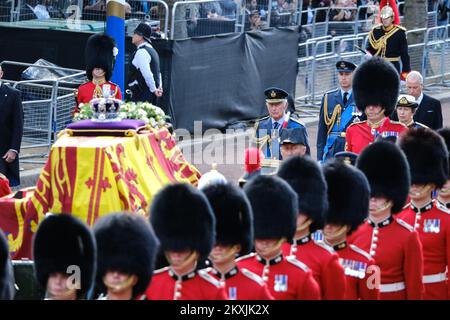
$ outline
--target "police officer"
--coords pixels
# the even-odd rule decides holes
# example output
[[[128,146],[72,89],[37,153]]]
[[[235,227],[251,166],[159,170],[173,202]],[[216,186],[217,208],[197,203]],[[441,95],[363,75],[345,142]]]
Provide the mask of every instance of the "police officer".
[[[150,221],[161,244],[161,248],[169,263],[168,267],[155,271],[151,282],[146,291],[146,295],[149,300],[227,300],[227,295],[225,289],[220,282],[203,269],[197,268],[209,255],[215,240],[215,218],[207,199],[203,193],[191,185],[179,183],[167,186],[157,193],[152,202],[150,210]]]
[[[418,108],[418,104],[413,96],[404,94],[400,94],[398,98],[396,107],[396,111],[399,121],[405,125],[409,128],[428,128],[424,124],[414,121],[413,117]]]
[[[411,200],[409,205],[398,216],[412,226],[418,233],[422,242],[424,259],[424,272],[423,281],[425,288],[424,300],[448,300],[450,296],[450,287],[447,282],[446,271],[449,267],[450,255],[450,243],[448,238],[450,234],[450,211],[432,199],[432,192],[443,187],[449,177],[448,151],[443,139],[433,130],[424,128],[412,129],[402,135],[399,144],[408,159],[411,177],[411,185],[409,195]]]
[[[287,241],[291,241],[295,233],[298,208],[297,196],[290,186],[280,178],[275,176],[261,175],[246,183],[244,190],[250,202],[254,215],[254,245],[256,253],[245,256],[238,260],[238,267],[247,269],[262,277],[266,283],[273,297],[277,300],[320,300],[320,288],[314,278],[310,269],[303,263],[292,256],[285,256],[282,251],[282,245]]]
[[[142,101],[146,101],[156,105],[157,99],[163,95],[162,80],[160,69],[160,62],[158,53],[151,44],[151,27],[147,24],[143,22],[136,27],[132,38],[132,42],[137,48],[137,49],[130,58],[129,74],[130,74],[127,86],[129,91],[131,94],[130,100],[135,102]]]
[[[407,74],[411,71],[410,62],[410,58],[408,52],[408,45],[406,37],[406,29],[394,23],[395,19],[395,14],[392,6],[396,6],[395,1],[389,1],[392,3],[383,6],[380,13],[382,24],[374,26],[369,33],[367,46],[367,50],[370,55],[378,56],[387,61],[391,62],[401,77],[401,80],[405,81]],[[400,60],[401,62],[401,69],[400,66]]]
[[[378,57],[374,57],[361,64],[355,72],[353,80],[353,92],[358,109],[366,115],[367,120],[351,124],[346,131],[346,142],[345,151],[350,151],[359,154],[365,147],[379,138],[397,137],[402,132],[408,129],[406,126],[400,123],[390,120],[389,117],[394,110],[396,103],[400,86],[398,74],[391,64]]]
[[[440,206],[441,207],[445,207],[450,210],[450,177],[449,177],[443,187],[438,190],[438,193],[437,200]],[[450,127],[444,127],[446,128],[442,128],[437,131],[439,135],[443,137],[447,147],[447,150],[450,150],[450,131]],[[450,151],[449,152],[449,173],[450,171]]]
[[[345,146],[345,132],[348,126],[352,123],[360,120],[360,113],[356,107],[352,92],[352,83],[353,73],[357,66],[352,63],[347,61],[338,61],[336,64],[336,70],[338,75],[339,87],[335,90],[329,92],[325,94],[322,100],[319,118],[317,145],[317,160],[324,161],[332,157],[338,152],[343,151]]]
[[[378,300],[379,296],[379,289],[374,286],[370,286],[368,281],[370,276],[373,272],[374,261],[369,254],[356,246],[347,243],[347,236],[357,229],[357,227],[363,223],[368,216],[370,189],[367,179],[361,171],[338,159],[333,161],[326,163],[323,169],[328,188],[328,201],[329,205],[324,217],[325,222],[325,226],[323,230],[326,243],[333,247],[339,256],[341,263],[345,270],[346,282],[345,294],[344,298],[347,300]],[[374,275],[379,277],[379,273]],[[352,190],[350,193],[346,190]]]
[[[42,288],[46,290],[46,299],[53,300],[69,300],[84,299],[94,283],[96,267],[96,245],[94,237],[88,226],[78,219],[68,214],[62,213],[60,214],[52,214],[45,218],[40,224],[34,238],[33,245],[33,255],[35,266],[35,272],[38,282]]]
[[[122,99],[122,96],[120,88],[117,84],[110,82],[114,67],[116,52],[115,42],[111,37],[105,34],[94,34],[88,38],[85,50],[86,74],[89,81],[80,86],[76,92],[76,106],[73,113],[79,112],[79,108],[81,103],[85,104],[89,103],[92,99],[99,98],[106,96],[111,98]]]
[[[307,150],[306,131],[305,127],[297,127],[299,128],[286,129],[282,129],[280,135],[280,150],[282,158],[285,160],[295,156],[304,156]]]
[[[304,139],[306,142],[307,149],[306,153],[310,155],[307,132],[305,126],[299,121],[291,116],[290,112],[286,112],[288,105],[288,93],[282,89],[273,87],[265,90],[266,104],[269,114],[268,116],[255,123],[255,138],[257,147],[261,149],[267,159],[272,159],[281,160],[279,141],[280,132],[282,128],[304,128]]]
[[[8,243],[4,235],[2,230],[0,228],[0,300],[12,300],[15,294],[14,285],[14,276],[12,264],[10,259],[9,252]]]
[[[369,183],[371,192],[369,206],[369,217],[350,237],[349,242],[369,253],[370,257],[375,260],[375,264],[380,269],[375,269],[374,273],[381,272],[381,283],[371,282],[374,286],[380,285],[380,300],[417,300],[422,298],[423,290],[422,278],[423,272],[423,253],[418,233],[407,223],[393,216],[401,211],[406,201],[409,192],[410,180],[407,159],[397,145],[386,141],[379,141],[368,146],[358,157],[357,166],[365,175]]]
[[[296,230],[292,243],[285,243],[282,248],[285,255],[292,255],[304,263],[312,270],[314,278],[320,286],[322,299],[329,300],[339,300],[344,298],[345,288],[345,279],[343,267],[340,265],[338,257],[334,250],[323,242],[323,234],[319,231],[323,226],[323,215],[328,205],[327,200],[327,186],[322,172],[317,162],[308,157],[293,157],[283,162],[277,174],[289,184],[296,193],[298,197],[298,206],[299,210],[297,215]]]
[[[224,283],[230,300],[272,300],[273,298],[268,289],[266,284],[259,276],[244,268],[239,268],[236,263],[235,258],[239,255],[245,255],[249,253],[253,245],[253,214],[248,200],[243,191],[229,184],[211,184],[202,190],[206,195],[215,215],[216,221],[216,239],[215,244],[209,256],[213,266],[210,270],[210,274],[220,281]]]
[[[96,279],[98,290],[104,294],[99,299],[106,300],[122,300],[139,299],[146,296],[141,294],[143,294],[151,280],[154,267],[155,256],[159,246],[159,242],[154,233],[149,223],[144,217],[129,213],[112,213],[98,220],[94,226],[94,232],[97,244],[97,263],[98,269]]]

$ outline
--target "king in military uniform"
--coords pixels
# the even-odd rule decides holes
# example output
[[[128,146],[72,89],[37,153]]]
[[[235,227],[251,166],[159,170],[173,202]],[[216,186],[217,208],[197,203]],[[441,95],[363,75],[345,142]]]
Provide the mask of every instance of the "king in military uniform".
[[[283,128],[303,128],[304,139],[307,149],[306,153],[310,155],[310,150],[306,128],[301,122],[291,116],[290,112],[286,112],[288,105],[288,93],[282,89],[276,88],[267,88],[264,93],[266,98],[266,104],[269,114],[268,116],[255,123],[255,140],[257,145],[263,152],[267,160],[268,159],[272,159],[281,160],[282,158],[280,151],[280,142],[279,144],[280,130]]]
[[[216,239],[214,247],[209,256],[209,258],[213,265],[209,272],[213,276],[218,280],[224,283],[230,300],[272,300],[273,298],[269,291],[265,282],[257,275],[247,269],[238,267],[235,258],[239,255],[245,255],[249,253],[253,245],[253,214],[248,200],[243,191],[236,186],[229,184],[211,184],[202,190],[206,195],[216,217]]]
[[[335,159],[334,161],[326,163],[323,169],[328,188],[328,201],[329,205],[324,217],[325,223],[324,232],[325,242],[334,248],[339,256],[339,260],[345,270],[346,282],[344,299],[349,300],[379,300],[379,289],[375,286],[369,286],[369,278],[373,272],[374,260],[368,253],[354,245],[348,244],[347,237],[361,225],[368,216],[370,189],[367,179],[361,171],[346,163],[340,159]],[[349,193],[347,190],[353,190]],[[379,276],[379,273],[374,276]]]
[[[371,55],[378,56],[392,63],[397,71],[401,76],[401,80],[406,80],[407,74],[411,71],[410,62],[410,58],[408,52],[408,45],[406,37],[406,29],[393,22],[396,20],[394,9],[398,13],[395,0],[385,0],[380,2],[380,7],[383,6],[380,13],[382,24],[380,25],[376,25],[369,33],[367,48],[368,51]],[[401,69],[400,66],[400,60],[401,62]]]
[[[329,158],[334,157],[336,153],[343,151],[345,146],[345,133],[348,126],[354,122],[360,121],[360,113],[355,104],[352,92],[352,83],[353,73],[357,66],[352,63],[347,61],[338,61],[336,64],[336,70],[338,74],[339,88],[325,94],[322,100],[319,118],[317,144],[317,157],[318,161],[324,161]]]
[[[411,186],[409,194],[411,201],[407,207],[398,216],[412,226],[418,233],[422,243],[424,259],[424,272],[423,281],[425,288],[424,299],[435,300],[448,300],[450,296],[450,287],[447,280],[447,271],[450,259],[450,211],[444,206],[440,205],[437,201],[432,199],[432,191],[442,188],[448,179],[449,169],[447,148],[442,137],[430,129],[424,128],[411,129],[400,137],[399,144],[408,159],[411,177]]]
[[[92,99],[99,98],[106,96],[111,98],[122,99],[121,91],[119,86],[109,81],[113,72],[115,60],[115,53],[116,49],[114,40],[109,36],[105,34],[94,34],[88,38],[85,51],[86,75],[89,81],[80,86],[76,93],[76,106],[73,113],[79,112],[79,105],[89,103]]]
[[[387,138],[391,137],[396,138],[399,134],[408,128],[401,123],[389,120],[389,117],[394,110],[397,100],[400,85],[399,76],[392,65],[378,57],[374,57],[361,64],[355,72],[353,80],[353,91],[358,109],[366,115],[367,120],[353,123],[347,128],[346,135],[346,151],[350,151],[359,154],[368,145],[372,143],[378,138]]]
[[[418,107],[418,104],[414,96],[404,94],[400,94],[398,98],[396,107],[396,111],[398,120],[409,128],[429,128],[423,124],[419,122],[414,121],[414,118],[413,118]]]

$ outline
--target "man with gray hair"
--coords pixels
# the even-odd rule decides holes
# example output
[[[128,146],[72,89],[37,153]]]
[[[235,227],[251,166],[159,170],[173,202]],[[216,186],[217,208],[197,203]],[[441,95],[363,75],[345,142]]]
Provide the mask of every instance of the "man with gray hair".
[[[440,101],[429,96],[423,93],[423,88],[424,88],[422,75],[417,71],[411,71],[408,75],[406,79],[406,85],[407,91],[409,95],[414,96],[419,106],[414,116],[414,121],[421,123],[427,126],[432,129],[436,130],[443,127],[442,109]]]

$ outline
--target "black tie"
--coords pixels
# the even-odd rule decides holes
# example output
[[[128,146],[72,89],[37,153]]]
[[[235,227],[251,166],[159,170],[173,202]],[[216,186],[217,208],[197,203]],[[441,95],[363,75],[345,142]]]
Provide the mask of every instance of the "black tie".
[[[279,125],[279,123],[278,122],[274,122],[273,127],[274,129],[278,129]]]
[[[348,92],[344,92],[343,101],[344,107],[347,103],[348,99]]]

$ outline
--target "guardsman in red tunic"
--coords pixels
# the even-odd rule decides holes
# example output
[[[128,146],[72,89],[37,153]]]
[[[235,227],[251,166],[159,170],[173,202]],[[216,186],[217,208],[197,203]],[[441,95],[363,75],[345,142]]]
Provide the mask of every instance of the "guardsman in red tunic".
[[[439,189],[438,192],[437,200],[440,207],[446,207],[444,208],[450,209],[450,177],[449,177],[442,188]],[[450,127],[446,127],[439,129],[437,132],[443,137],[447,147],[448,152],[449,150],[449,155],[448,159],[449,163],[449,173],[450,171]]]
[[[350,300],[379,300],[379,288],[372,284],[379,283],[380,274],[376,272],[375,263],[368,253],[354,245],[347,244],[347,237],[361,225],[367,217],[368,213],[370,193],[370,188],[367,179],[361,171],[345,163],[345,160],[337,159],[333,162],[328,163],[323,167],[325,178],[327,182],[328,201],[329,205],[325,215],[325,223],[324,232],[325,242],[332,246],[339,256],[341,263],[345,270],[346,282],[345,299]]]
[[[293,255],[300,261],[306,264],[312,271],[314,277],[321,289],[322,300],[339,300],[344,298],[346,281],[343,268],[339,262],[339,258],[333,249],[315,236],[323,236],[319,229],[323,228],[323,215],[327,205],[326,183],[322,172],[317,162],[308,157],[294,157],[283,162],[277,174],[287,182],[298,195],[298,210],[296,232],[292,243],[285,243],[282,248],[284,256]]]
[[[215,218],[207,199],[203,193],[191,185],[179,183],[167,186],[157,193],[152,202],[150,210],[150,221],[161,244],[161,248],[169,263],[168,267],[155,271],[151,282],[146,291],[146,297],[150,300],[227,300],[227,295],[224,286],[206,271],[197,267],[209,254],[215,240]]]
[[[76,106],[73,113],[79,112],[79,107],[80,103],[85,104],[96,98],[101,98],[105,96],[118,99],[122,99],[121,91],[119,86],[109,81],[112,75],[115,59],[115,50],[117,50],[114,40],[109,36],[105,34],[94,34],[88,38],[85,50],[86,74],[89,81],[80,86],[76,92]]]
[[[378,138],[395,138],[402,132],[407,130],[407,127],[401,123],[390,120],[389,117],[395,109],[400,83],[398,74],[391,64],[377,57],[373,57],[362,64],[356,69],[353,81],[353,92],[356,104],[359,110],[367,116],[367,120],[354,123],[347,128],[346,133],[346,145],[345,150],[359,154],[368,145],[372,143]]]
[[[447,274],[450,258],[450,211],[445,207],[439,205],[437,201],[432,199],[432,193],[436,188],[441,189],[447,181],[449,172],[448,153],[444,140],[440,135],[428,128],[411,129],[400,137],[399,145],[408,159],[411,177],[410,198],[410,204],[398,215],[401,219],[413,226],[419,235],[423,246],[424,266],[423,282],[425,287],[424,299],[431,300],[448,300],[450,296],[450,290],[447,279]]]
[[[256,253],[238,259],[238,267],[247,269],[262,277],[266,283],[273,297],[277,300],[320,300],[320,288],[308,267],[293,256],[284,256],[281,248],[284,242],[291,241],[296,229],[296,218],[298,211],[298,203],[297,196],[290,186],[279,177],[262,175],[253,179],[245,185],[244,190],[251,204],[254,215],[254,244]]]
[[[123,213],[107,214],[97,221],[93,227],[97,245],[97,278],[96,276],[97,287],[101,293],[99,300],[125,300],[146,298],[143,294],[150,283],[153,271],[156,253],[159,246],[159,242],[155,235],[153,230],[147,220],[143,217],[135,214]]]
[[[264,281],[259,276],[244,268],[239,268],[234,258],[238,255],[248,254],[252,248],[253,238],[253,214],[248,200],[243,191],[236,186],[229,184],[215,183],[217,184],[211,184],[202,189],[207,197],[215,215],[216,221],[216,242],[209,256],[213,266],[209,273],[218,280],[224,283],[230,300],[274,300]]]
[[[381,300],[415,300],[422,299],[424,290],[422,282],[423,270],[423,259],[422,246],[417,232],[407,223],[392,216],[400,212],[405,204],[409,192],[410,178],[407,159],[397,145],[387,141],[379,141],[367,147],[358,157],[357,166],[367,177],[371,190],[371,196],[369,206],[369,219],[352,234],[350,243],[369,253],[375,261],[375,265],[379,267],[381,273],[380,296]]]

